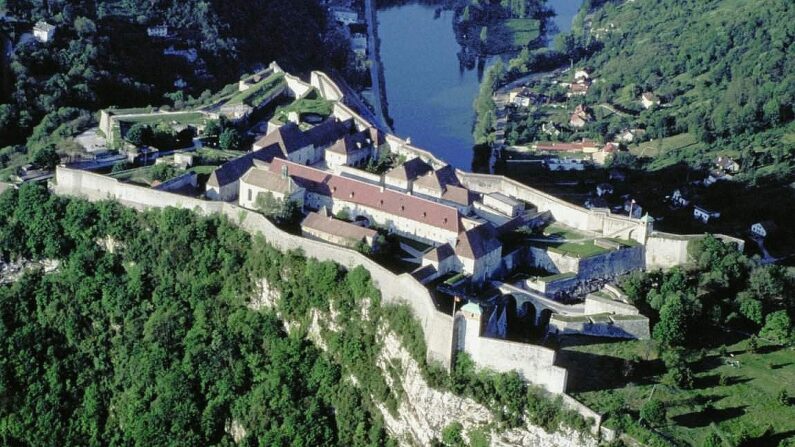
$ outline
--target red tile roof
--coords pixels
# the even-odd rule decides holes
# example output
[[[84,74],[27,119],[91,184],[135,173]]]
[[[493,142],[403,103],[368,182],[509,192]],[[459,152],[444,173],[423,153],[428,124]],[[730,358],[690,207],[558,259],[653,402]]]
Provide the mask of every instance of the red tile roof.
[[[271,166],[272,173],[280,173],[283,166],[287,166],[289,175],[299,184],[311,192],[375,209],[391,214],[453,232],[459,232],[459,213],[456,208],[406,194],[391,190],[350,178],[338,176],[313,168],[280,159],[275,159]]]
[[[366,238],[375,238],[378,233],[374,230],[362,227],[357,225],[315,212],[310,212],[304,219],[301,224],[302,228],[307,228],[323,232],[332,235],[355,241],[363,240]]]

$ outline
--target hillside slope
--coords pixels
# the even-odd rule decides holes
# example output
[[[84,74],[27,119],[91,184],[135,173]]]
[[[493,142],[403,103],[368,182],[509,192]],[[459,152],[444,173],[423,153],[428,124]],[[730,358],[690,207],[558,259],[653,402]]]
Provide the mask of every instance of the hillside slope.
[[[672,0],[623,2],[594,0],[587,2],[571,35],[560,39],[558,46],[579,58],[578,65],[591,68],[597,80],[585,100],[592,103],[612,103],[638,116],[653,139],[687,132],[693,135],[703,144],[664,155],[675,160],[702,161],[706,154],[728,150],[742,158],[747,177],[752,180],[757,175],[783,180],[791,178],[792,158],[795,147],[791,123],[795,117],[795,53],[791,50],[795,36],[795,4],[788,0],[772,0],[762,3],[750,0]],[[645,110],[639,100],[643,92],[652,92],[663,102],[661,107]],[[761,166],[769,166],[764,171],[756,172]]]

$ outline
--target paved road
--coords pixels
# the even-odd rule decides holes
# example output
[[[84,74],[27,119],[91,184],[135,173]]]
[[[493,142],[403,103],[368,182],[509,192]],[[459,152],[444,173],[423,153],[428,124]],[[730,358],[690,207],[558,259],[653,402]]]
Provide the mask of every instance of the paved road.
[[[383,88],[380,81],[382,69],[378,55],[378,45],[376,29],[377,25],[377,20],[375,4],[375,0],[365,0],[365,15],[368,27],[368,57],[370,61],[370,68],[373,102],[372,106],[374,107],[377,116],[385,127],[388,127],[388,122],[384,113],[385,110],[382,101],[384,93]]]

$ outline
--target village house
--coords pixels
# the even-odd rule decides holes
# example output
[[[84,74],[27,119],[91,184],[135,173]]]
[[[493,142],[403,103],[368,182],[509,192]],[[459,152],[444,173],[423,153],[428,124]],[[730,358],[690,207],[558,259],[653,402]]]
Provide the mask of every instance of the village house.
[[[570,118],[569,124],[575,128],[580,128],[584,127],[587,123],[593,120],[593,116],[587,106],[580,104],[575,109]]]
[[[603,146],[600,150],[592,154],[592,159],[595,164],[602,165],[606,164],[609,158],[619,151],[620,147],[618,143],[609,142]]]
[[[357,12],[349,8],[341,7],[332,7],[331,12],[334,20],[344,25],[348,25],[353,24],[359,22],[359,17]]]
[[[542,125],[541,129],[544,134],[555,137],[560,135],[561,131],[555,123],[542,123]]]
[[[585,200],[584,206],[589,209],[609,209],[609,205],[607,201],[602,197],[591,197]]]
[[[586,69],[579,69],[575,71],[574,77],[574,81],[577,82],[583,81],[587,81],[590,79],[590,75]]]
[[[720,217],[720,212],[710,210],[700,206],[695,206],[693,212],[693,217],[697,220],[707,225],[710,219],[716,219]]]
[[[740,164],[734,160],[730,157],[724,156],[718,156],[715,162],[715,167],[719,170],[728,173],[734,174],[740,172]]]
[[[527,88],[525,87],[512,90],[509,94],[509,99],[510,103],[518,107],[522,107],[526,108],[531,106],[537,100],[537,95]]]
[[[599,145],[597,142],[589,139],[582,139],[581,141],[569,143],[553,142],[540,142],[534,143],[531,147],[533,150],[543,152],[572,152],[593,153],[598,151]]]
[[[544,161],[545,166],[551,171],[581,171],[585,169],[585,163],[580,159],[569,158],[565,157],[561,158],[556,157],[552,157],[545,160]]]
[[[645,130],[636,128],[634,129],[624,129],[618,134],[616,138],[619,142],[626,143],[630,143],[636,140],[640,140],[645,134]]]
[[[629,217],[634,218],[640,218],[643,214],[643,208],[639,205],[635,199],[626,198],[623,209]]]
[[[33,28],[33,35],[36,40],[42,43],[46,43],[52,40],[56,31],[56,27],[42,20],[37,22],[36,23]]]
[[[691,201],[690,195],[691,197],[690,191],[686,188],[679,188],[674,190],[671,196],[670,200],[672,205],[678,207],[685,207],[689,205]]]
[[[147,35],[150,37],[154,37],[163,38],[168,37],[168,25],[163,24],[152,26],[147,28]]]
[[[608,183],[601,183],[596,186],[596,192],[597,196],[602,197],[608,195],[612,195],[614,192],[614,186]]]
[[[583,82],[585,83],[574,83],[569,86],[569,90],[565,95],[569,98],[577,96],[585,96],[588,92],[590,85],[591,84]]]
[[[375,230],[334,218],[324,209],[319,212],[309,212],[301,223],[301,230],[302,236],[312,239],[320,240],[347,247],[356,248],[359,244],[364,243],[366,247],[373,249],[379,232]]]
[[[660,101],[658,97],[654,94],[650,92],[644,92],[641,96],[641,102],[644,108],[647,109],[660,105]]]
[[[772,221],[768,220],[766,221],[758,222],[753,224],[750,229],[752,234],[753,235],[760,238],[766,238],[774,233],[778,230],[777,225]]]

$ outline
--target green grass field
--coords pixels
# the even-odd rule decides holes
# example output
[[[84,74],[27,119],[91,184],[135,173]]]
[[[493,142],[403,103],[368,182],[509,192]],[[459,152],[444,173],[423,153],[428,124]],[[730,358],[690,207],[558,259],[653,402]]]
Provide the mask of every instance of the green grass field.
[[[574,229],[558,223],[553,223],[544,230],[544,236],[550,237],[549,242],[541,242],[541,244],[546,246],[551,250],[562,254],[584,258],[607,253],[609,250],[596,246],[592,240],[588,240],[579,242],[556,242],[556,239],[563,239],[573,241],[587,238],[588,236],[579,232]]]
[[[721,356],[718,348],[708,349],[703,359],[694,362],[695,384],[693,390],[680,390],[660,383],[664,368],[651,341],[628,341],[618,342],[572,337],[565,341],[558,357],[561,365],[570,370],[569,391],[579,400],[598,412],[607,412],[623,403],[635,416],[654,389],[653,397],[662,401],[667,407],[667,423],[655,429],[665,437],[676,439],[684,445],[701,446],[704,438],[713,430],[725,439],[734,442],[742,431],[753,440],[742,445],[751,446],[777,446],[785,439],[795,437],[795,399],[790,398],[788,406],[779,402],[778,395],[783,388],[795,396],[795,351],[791,348],[761,346],[757,353],[750,352],[746,340],[727,347],[727,356]],[[634,356],[643,359],[642,375],[633,377],[631,382],[621,377],[624,361]]]
[[[175,113],[167,114],[155,113],[148,115],[132,117],[126,117],[118,121],[128,124],[142,123],[154,126],[162,122],[189,125],[197,125],[202,124],[207,120],[206,115],[200,112],[184,112],[180,113]]]
[[[275,73],[263,80],[247,89],[232,96],[225,104],[246,104],[255,107],[259,107],[275,90],[283,85],[284,81],[284,73]]]

